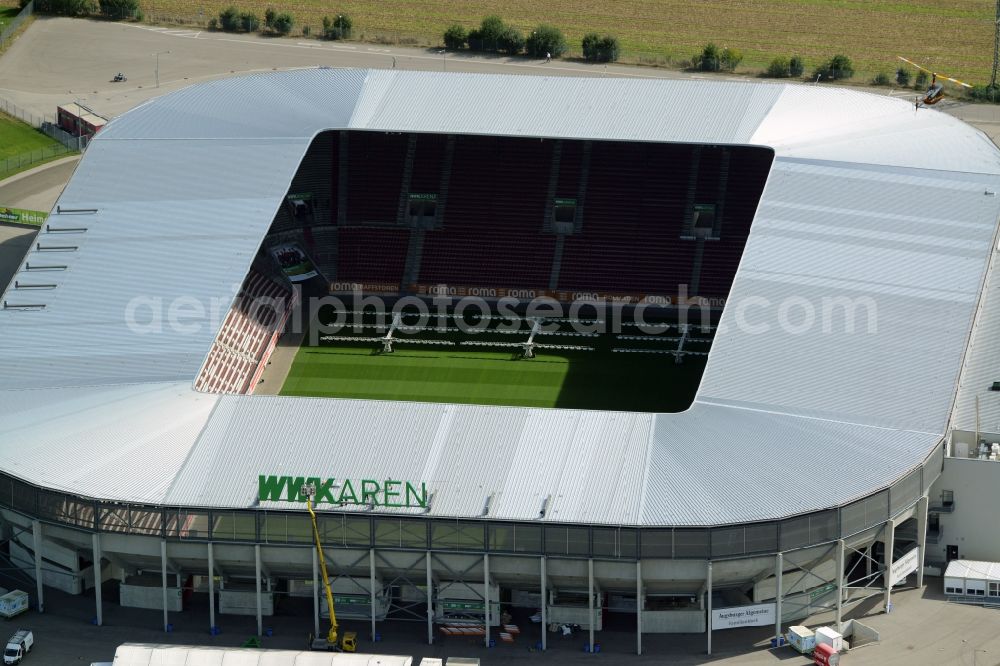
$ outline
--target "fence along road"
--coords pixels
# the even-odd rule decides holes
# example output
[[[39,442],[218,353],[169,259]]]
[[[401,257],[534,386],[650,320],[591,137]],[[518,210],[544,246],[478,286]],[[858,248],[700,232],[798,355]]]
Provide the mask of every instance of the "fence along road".
[[[3,51],[17,30],[26,19],[33,14],[34,5],[32,0],[17,15],[0,33],[0,51]]]

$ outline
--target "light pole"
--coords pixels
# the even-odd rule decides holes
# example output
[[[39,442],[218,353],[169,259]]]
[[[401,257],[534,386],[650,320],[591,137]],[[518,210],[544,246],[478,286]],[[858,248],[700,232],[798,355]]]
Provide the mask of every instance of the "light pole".
[[[169,50],[165,51],[159,52],[154,53],[156,59],[155,72],[155,87],[159,89],[159,56],[162,54],[170,54]]]
[[[76,124],[77,128],[76,134],[77,136],[77,148],[78,152],[82,150],[82,118],[83,108],[80,103],[83,98],[77,97],[76,100],[77,112],[76,116],[77,120]]]
[[[446,50],[442,50],[438,52],[442,54],[442,65],[443,71],[446,71],[446,55],[447,51]]]
[[[973,651],[973,666],[976,666],[977,662],[976,659],[976,655],[979,653],[988,653],[988,650],[982,649],[977,649]]]

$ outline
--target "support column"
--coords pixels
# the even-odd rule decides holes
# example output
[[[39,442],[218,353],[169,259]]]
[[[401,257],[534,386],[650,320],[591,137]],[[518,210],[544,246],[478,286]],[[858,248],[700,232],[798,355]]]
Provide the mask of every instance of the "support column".
[[[490,609],[489,586],[490,577],[489,574],[489,554],[485,552],[483,558],[484,580],[484,588],[483,592],[484,602],[485,631],[484,638],[484,643],[488,648],[490,639]]]
[[[320,591],[319,587],[320,583],[319,576],[319,567],[317,550],[313,547],[312,552],[312,578],[314,627],[313,636],[317,638],[321,636],[320,631]]]
[[[637,643],[636,647],[638,656],[642,654],[642,616],[644,608],[644,596],[641,565],[641,560],[636,560],[636,604],[637,630],[636,637]]]
[[[376,634],[374,606],[375,606],[375,586],[376,578],[375,555],[375,551],[373,547],[369,552],[370,576],[370,602],[372,610],[370,624],[371,638],[374,643]]]
[[[707,613],[706,617],[707,633],[707,654],[712,655],[712,587],[713,583],[712,578],[712,561],[707,561],[706,584],[706,603]]]
[[[776,589],[775,606],[775,639],[782,637],[782,618],[783,576],[783,554],[779,551],[775,557],[775,581]]]
[[[169,631],[168,626],[168,604],[167,581],[167,544],[164,538],[161,542],[161,572],[162,594],[163,620],[164,632]]]
[[[890,582],[891,572],[891,567],[894,560],[894,539],[895,521],[890,519],[886,523],[884,534],[884,540],[885,546],[884,551],[883,574],[884,596],[884,609],[887,613],[891,611],[891,586]]]
[[[917,544],[919,551],[917,574],[917,588],[922,590],[924,575],[924,564],[926,557],[926,539],[927,529],[928,499],[926,493],[918,501],[916,508],[917,534]]]
[[[542,651],[547,650],[547,635],[548,631],[547,616],[548,594],[547,585],[546,556],[542,555],[540,559],[540,575],[541,597],[541,618],[542,640]]]
[[[835,618],[838,633],[843,631],[843,620],[842,615],[844,591],[845,542],[842,539],[837,541],[836,552],[836,570],[837,596]]]
[[[589,613],[588,617],[589,627],[589,642],[590,652],[593,653],[594,649],[594,627],[595,623],[594,602],[594,576],[593,559],[588,559],[588,607]]]
[[[256,602],[257,637],[262,636],[263,632],[262,619],[261,581],[262,571],[260,544],[254,544],[255,568],[255,580]]]
[[[214,553],[213,542],[207,543],[208,557],[208,590],[210,618],[210,632],[214,632],[216,627],[215,610],[215,601],[214,576],[215,572],[214,561]]]
[[[44,612],[44,600],[42,570],[42,530],[41,523],[37,520],[32,520],[32,527],[35,570],[36,585],[37,587],[37,610],[40,614]]]
[[[99,532],[95,532],[92,536],[93,562],[93,567],[95,591],[96,615],[96,620],[97,626],[103,626],[102,594],[102,584],[103,580],[101,562],[102,557]]]
[[[433,645],[434,640],[433,629],[433,584],[432,561],[432,554],[429,550],[426,555],[426,574],[427,634],[428,645]]]

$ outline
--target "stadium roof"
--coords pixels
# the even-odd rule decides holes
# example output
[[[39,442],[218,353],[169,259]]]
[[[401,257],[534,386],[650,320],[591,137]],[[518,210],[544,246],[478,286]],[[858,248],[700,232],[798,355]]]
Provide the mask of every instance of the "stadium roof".
[[[56,285],[34,290],[7,288],[7,305],[45,304],[45,309],[0,309],[0,468],[27,481],[92,497],[178,505],[254,507],[259,473],[426,480],[435,497],[430,515],[478,517],[491,494],[490,518],[535,519],[549,497],[545,520],[612,524],[713,525],[771,519],[840,505],[890,485],[929,456],[946,429],[997,230],[1000,153],[985,135],[946,115],[898,99],[835,88],[751,82],[565,78],[318,69],[255,75],[202,84],[148,102],[109,123],[87,152],[15,279]],[[682,414],[645,414],[257,396],[199,394],[191,388],[221,323],[211,310],[230,305],[314,135],[328,129],[430,132],[771,146],[775,159],[694,405]],[[184,332],[151,317],[172,303],[181,310]]]

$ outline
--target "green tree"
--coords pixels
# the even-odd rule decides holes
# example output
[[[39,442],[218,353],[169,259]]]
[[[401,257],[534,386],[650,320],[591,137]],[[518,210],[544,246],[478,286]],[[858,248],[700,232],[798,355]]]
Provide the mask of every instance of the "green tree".
[[[276,10],[270,7],[265,11],[264,20],[264,26],[267,28],[271,28],[276,17]]]
[[[704,71],[719,71],[722,65],[721,58],[721,53],[717,46],[713,43],[709,43],[704,47],[702,52],[696,55],[692,61],[695,68]]]
[[[259,29],[260,25],[259,19],[255,13],[248,11],[239,13],[239,29],[245,32],[255,32]]]
[[[294,20],[291,14],[286,12],[283,12],[278,14],[272,19],[271,28],[276,34],[284,36],[290,33],[294,24]]]
[[[615,37],[608,35],[602,37],[597,33],[589,33],[583,37],[582,44],[582,49],[584,57],[587,61],[594,62],[614,62],[618,60],[620,52],[619,42]]]
[[[829,61],[817,69],[817,74],[821,74],[823,79],[829,80],[848,79],[852,77],[854,73],[852,61],[846,55],[838,54]]]
[[[567,49],[567,44],[562,32],[558,28],[545,24],[541,24],[529,35],[526,41],[526,51],[528,55],[538,58],[546,57],[546,55],[557,58],[564,54]]]
[[[996,103],[1000,98],[1000,86],[979,85],[975,85],[968,93],[972,99],[980,101]]]
[[[525,48],[525,39],[523,34],[518,30],[512,26],[507,26],[498,39],[497,46],[499,51],[507,55],[517,55]]]
[[[480,46],[477,50],[491,52],[495,52],[500,50],[500,40],[507,27],[501,18],[494,15],[484,17],[478,30],[478,38],[480,41]],[[471,47],[471,35],[470,37],[470,49]]]
[[[720,63],[722,67],[730,71],[734,71],[735,69],[743,59],[742,53],[738,49],[726,47],[722,52],[720,56]]]
[[[464,48],[468,36],[464,27],[457,24],[452,24],[445,32],[443,36],[444,46],[449,50],[459,50]]]
[[[333,22],[333,27],[339,31],[343,39],[350,39],[352,34],[353,26],[353,22],[349,15],[340,13]]]
[[[789,73],[791,77],[802,77],[805,70],[805,64],[803,59],[799,56],[792,56],[789,61]]]
[[[909,86],[911,78],[911,74],[908,68],[901,66],[896,70],[896,80],[897,84],[904,87]]]
[[[790,76],[790,63],[789,59],[783,56],[778,56],[771,61],[766,71],[766,76],[773,78],[786,78]]]
[[[219,25],[223,31],[232,32],[239,30],[240,25],[240,19],[239,12],[234,6],[230,6],[219,13]]]
[[[85,16],[93,13],[97,10],[97,6],[93,0],[36,0],[34,7],[36,12],[69,16]]]
[[[139,5],[138,0],[99,0],[99,5],[100,13],[104,16],[116,20],[135,16],[139,9]]]
[[[345,14],[340,14],[332,20],[327,15],[322,18],[323,38],[331,40],[350,39],[353,24],[349,16]]]
[[[919,70],[915,77],[914,84],[914,88],[918,90],[923,90],[928,87],[929,81],[927,73],[923,70]]]

